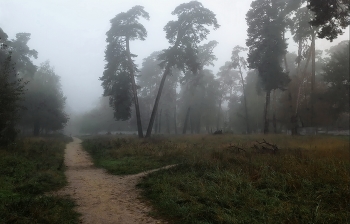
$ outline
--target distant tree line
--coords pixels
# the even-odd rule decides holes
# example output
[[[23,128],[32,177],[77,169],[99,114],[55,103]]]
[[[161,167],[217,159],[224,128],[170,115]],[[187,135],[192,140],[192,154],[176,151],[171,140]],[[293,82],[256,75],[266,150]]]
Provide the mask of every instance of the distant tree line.
[[[149,20],[149,14],[140,6],[136,6],[124,13],[119,14],[111,20],[111,27],[107,34],[106,62],[105,72],[100,79],[104,88],[104,96],[109,98],[110,117],[101,116],[101,122],[94,122],[98,130],[110,131],[111,125],[100,125],[104,123],[113,124],[112,114],[117,121],[122,122],[112,128],[116,130],[138,130],[139,137],[143,137],[145,130],[147,138],[153,133],[177,134],[182,133],[211,133],[217,129],[236,133],[271,132],[278,133],[288,130],[297,135],[299,127],[347,128],[349,119],[349,41],[345,41],[324,52],[316,50],[316,38],[336,39],[349,24],[349,1],[285,0],[254,0],[246,16],[248,27],[247,47],[234,46],[231,58],[223,65],[215,75],[211,69],[217,59],[213,52],[219,42],[213,41],[202,43],[210,32],[210,28],[219,29],[215,14],[196,1],[181,4],[171,13],[177,16],[177,20],[168,22],[164,29],[170,45],[168,49],[155,51],[143,60],[142,67],[138,69],[132,58],[137,56],[130,51],[130,40],[140,39],[144,40],[147,36],[147,31],[138,20],[142,17]],[[287,52],[286,33],[290,33],[298,47],[297,53]],[[94,109],[95,113],[104,111],[100,107]]]
[[[54,131],[61,130],[68,121],[68,116],[64,113],[65,98],[62,92],[60,82],[60,77],[56,74],[48,61],[41,64],[39,67],[33,64],[32,58],[37,58],[38,54],[36,50],[30,49],[27,45],[30,39],[30,33],[18,33],[15,39],[10,40],[5,32],[0,27],[0,43],[1,47],[0,52],[0,144],[7,144],[13,142],[18,133],[38,135],[42,133],[48,133]]]

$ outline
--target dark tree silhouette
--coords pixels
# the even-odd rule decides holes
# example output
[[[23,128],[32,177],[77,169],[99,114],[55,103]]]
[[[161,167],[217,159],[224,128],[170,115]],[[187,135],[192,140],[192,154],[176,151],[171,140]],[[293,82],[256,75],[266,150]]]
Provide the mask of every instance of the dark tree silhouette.
[[[175,66],[184,71],[189,70],[196,74],[200,67],[200,64],[197,59],[197,45],[206,38],[210,31],[207,27],[212,25],[214,29],[220,28],[217,22],[215,14],[206,8],[200,3],[196,1],[192,1],[188,3],[184,3],[175,8],[175,10],[171,13],[179,18],[175,21],[168,22],[164,29],[166,33],[166,37],[171,45],[169,48],[163,51],[159,58],[162,62],[160,65],[165,69],[161,81],[147,130],[146,137],[150,137],[158,107],[159,102],[166,78],[170,73],[172,67]]]
[[[247,14],[248,32],[248,38],[246,43],[249,48],[248,58],[247,60],[251,69],[257,69],[260,77],[261,77],[261,84],[266,93],[266,98],[264,112],[264,132],[266,135],[269,131],[269,120],[268,116],[269,112],[270,94],[273,89],[281,89],[283,90],[289,81],[288,74],[284,72],[281,63],[286,52],[287,44],[283,38],[283,34],[286,26],[283,16],[281,16],[281,12],[284,12],[284,7],[286,6],[283,2],[276,0],[256,0],[252,2],[251,7]]]
[[[137,69],[132,59],[135,55],[131,54],[129,41],[137,39],[144,40],[147,36],[147,32],[143,25],[138,22],[140,16],[149,20],[149,15],[142,6],[135,6],[124,13],[120,13],[111,20],[111,27],[107,33],[107,48],[105,54],[105,59],[107,62],[103,75],[100,79],[104,90],[104,96],[110,96],[110,105],[114,108],[115,112],[114,115],[117,120],[125,120],[131,118],[131,106],[133,101],[135,105],[138,133],[139,137],[143,138],[143,133],[140,113],[137,92],[137,88],[135,80],[135,72]]]

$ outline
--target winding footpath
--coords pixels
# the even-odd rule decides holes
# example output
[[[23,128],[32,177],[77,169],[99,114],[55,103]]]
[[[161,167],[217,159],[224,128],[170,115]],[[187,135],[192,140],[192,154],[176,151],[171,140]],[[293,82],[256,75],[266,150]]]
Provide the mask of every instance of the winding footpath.
[[[154,219],[147,214],[152,210],[144,202],[140,200],[140,190],[135,187],[140,178],[155,170],[133,175],[120,176],[108,174],[105,170],[94,167],[92,160],[88,153],[81,148],[81,140],[74,137],[74,141],[68,144],[65,150],[65,164],[67,168],[65,173],[68,180],[68,185],[57,193],[60,195],[70,195],[76,201],[77,205],[76,209],[81,215],[81,223],[88,224],[96,224],[100,223],[107,224],[111,223],[115,224],[156,223],[166,223],[166,222]]]

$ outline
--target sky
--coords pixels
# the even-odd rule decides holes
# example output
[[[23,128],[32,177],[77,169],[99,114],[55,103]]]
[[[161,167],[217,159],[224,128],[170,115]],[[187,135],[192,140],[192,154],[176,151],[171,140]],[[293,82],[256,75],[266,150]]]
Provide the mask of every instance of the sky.
[[[140,20],[149,33],[146,41],[133,41],[130,45],[132,53],[139,56],[134,61],[141,67],[142,60],[153,52],[169,47],[163,28],[169,20],[177,20],[171,13],[179,4],[189,2],[181,0],[29,0],[0,0],[0,26],[10,39],[14,39],[16,34],[22,32],[31,33],[31,39],[28,44],[30,48],[38,51],[38,59],[34,59],[34,64],[38,65],[48,59],[61,79],[62,89],[67,98],[67,107],[70,112],[82,112],[93,108],[103,92],[99,79],[102,75],[105,63],[104,58],[104,51],[106,47],[106,33],[110,27],[110,20],[120,12],[124,12],[136,5],[142,5],[150,15],[150,20]],[[200,0],[203,6],[214,12],[221,27],[211,32],[204,43],[214,40],[220,42],[214,52],[218,59],[212,69],[216,73],[223,64],[230,59],[233,47],[237,45],[245,46],[247,25],[245,20],[245,16],[250,7],[252,0]],[[315,48],[323,50],[344,40],[349,39],[349,27],[345,34],[331,43],[326,40],[318,40]],[[296,43],[290,42],[288,50],[292,52],[297,50]]]

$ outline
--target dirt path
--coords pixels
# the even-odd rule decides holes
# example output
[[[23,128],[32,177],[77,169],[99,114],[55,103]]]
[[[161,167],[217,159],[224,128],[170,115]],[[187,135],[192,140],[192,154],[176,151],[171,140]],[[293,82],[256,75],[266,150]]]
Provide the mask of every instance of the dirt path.
[[[140,191],[135,186],[141,177],[152,171],[135,175],[119,176],[108,174],[102,169],[94,167],[90,157],[81,147],[81,140],[74,137],[74,141],[68,144],[65,150],[65,163],[67,167],[66,174],[68,181],[68,186],[57,193],[61,195],[69,195],[77,202],[77,211],[82,214],[82,223],[89,223],[94,224],[101,223],[105,224],[112,223],[130,224],[139,223],[165,223],[165,222],[149,217],[148,213],[151,209],[140,200]]]

